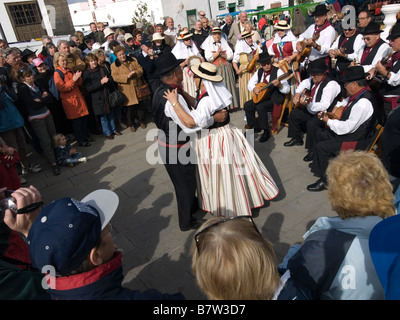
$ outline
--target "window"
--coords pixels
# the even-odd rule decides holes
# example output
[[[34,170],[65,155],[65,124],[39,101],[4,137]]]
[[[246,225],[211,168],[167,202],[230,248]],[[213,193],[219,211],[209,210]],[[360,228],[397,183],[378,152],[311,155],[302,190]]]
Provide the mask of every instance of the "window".
[[[244,7],[245,6],[244,1],[245,0],[238,0],[237,6],[240,7]]]
[[[218,9],[221,10],[225,10],[226,8],[226,6],[225,1],[219,1],[218,4]]]
[[[29,2],[24,4],[12,5],[8,5],[8,7],[10,14],[15,26],[19,26],[33,24],[40,24],[42,20],[38,6],[36,2]]]
[[[197,19],[196,9],[192,9],[194,10],[188,10],[186,11],[187,17],[187,24],[190,31],[195,25],[195,23]]]

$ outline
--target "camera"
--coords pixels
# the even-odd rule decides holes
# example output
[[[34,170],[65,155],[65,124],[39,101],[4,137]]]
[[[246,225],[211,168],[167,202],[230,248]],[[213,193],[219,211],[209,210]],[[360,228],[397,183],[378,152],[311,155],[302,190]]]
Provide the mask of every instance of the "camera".
[[[4,192],[6,197],[6,198],[0,200],[0,220],[1,222],[4,218],[5,212],[8,208],[9,209],[13,212],[15,212],[17,211],[17,207],[16,200],[10,195],[15,191],[13,191],[8,190]]]

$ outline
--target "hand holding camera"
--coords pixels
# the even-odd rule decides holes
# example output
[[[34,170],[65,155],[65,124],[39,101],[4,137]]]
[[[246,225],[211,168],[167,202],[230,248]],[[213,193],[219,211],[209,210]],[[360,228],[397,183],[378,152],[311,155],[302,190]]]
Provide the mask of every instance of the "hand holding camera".
[[[4,188],[0,189],[0,214],[7,226],[11,229],[27,236],[30,228],[33,222],[36,218],[43,204],[40,192],[35,187],[31,186],[28,188],[21,188],[15,191],[8,191]]]

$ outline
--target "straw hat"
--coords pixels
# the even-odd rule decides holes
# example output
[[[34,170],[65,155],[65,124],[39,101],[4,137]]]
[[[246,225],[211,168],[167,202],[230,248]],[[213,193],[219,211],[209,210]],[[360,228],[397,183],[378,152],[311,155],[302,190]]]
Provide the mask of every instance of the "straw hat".
[[[242,33],[241,34],[241,39],[243,39],[253,36],[254,33],[245,31]]]
[[[216,26],[217,27],[212,28],[211,32],[214,33],[222,33],[222,31],[220,27]]]
[[[179,40],[184,40],[189,38],[193,36],[193,34],[191,33],[188,32],[190,31],[184,31],[182,32],[181,32],[177,38]]]
[[[197,66],[193,66],[191,67],[191,71],[198,76],[203,79],[215,82],[219,82],[223,80],[222,76],[218,74],[217,73],[217,66],[208,62],[204,62]]]
[[[280,20],[279,22],[274,25],[274,28],[278,30],[287,30],[291,29],[291,27],[287,22],[286,20]]]

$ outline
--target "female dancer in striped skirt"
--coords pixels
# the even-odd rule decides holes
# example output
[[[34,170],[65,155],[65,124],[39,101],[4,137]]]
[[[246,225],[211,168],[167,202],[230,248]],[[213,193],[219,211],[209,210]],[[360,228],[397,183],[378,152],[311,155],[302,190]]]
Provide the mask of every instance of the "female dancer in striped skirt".
[[[196,145],[198,176],[198,196],[200,208],[217,216],[223,216],[227,217],[241,215],[251,215],[251,209],[263,206],[266,200],[270,200],[278,195],[279,191],[273,179],[259,157],[239,129],[229,123],[229,113],[225,123],[215,123],[209,128],[209,119],[212,114],[226,108],[231,104],[232,96],[222,83],[222,76],[218,75],[216,66],[204,61],[200,66],[191,67],[195,77],[195,82],[201,93],[196,100],[196,107],[192,110],[183,111],[178,100],[177,91],[166,91],[164,96],[169,102],[165,107],[171,107],[178,116],[182,123],[188,124],[189,128],[182,125],[182,129],[188,133],[197,131]]]

